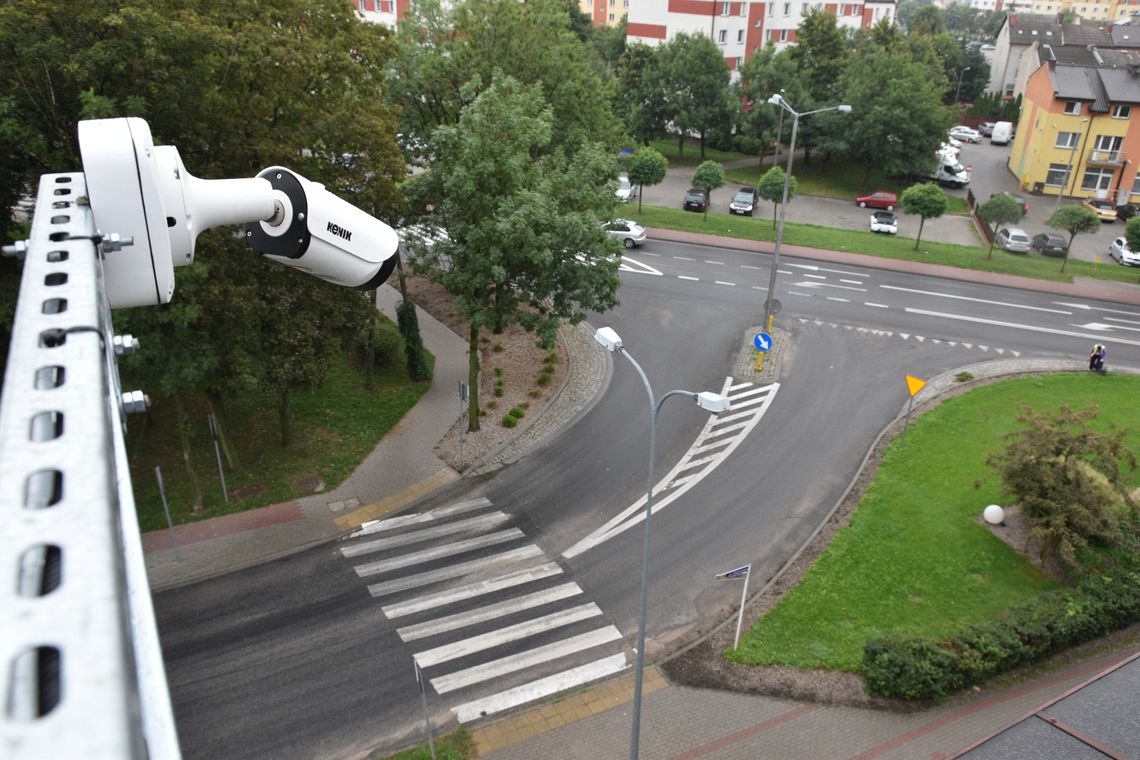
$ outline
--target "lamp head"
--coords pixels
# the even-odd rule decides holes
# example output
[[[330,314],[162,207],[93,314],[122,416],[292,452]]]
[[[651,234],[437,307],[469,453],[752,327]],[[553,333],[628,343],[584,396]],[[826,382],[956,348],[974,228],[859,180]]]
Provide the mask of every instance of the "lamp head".
[[[778,93],[773,95],[766,101],[770,104],[776,105],[778,106],[783,104],[783,97]]]
[[[852,111],[852,107],[847,104],[842,104],[837,107],[837,111],[844,113],[849,113]]]
[[[607,326],[598,329],[595,334],[594,339],[607,350],[613,352],[622,350],[623,346],[622,341],[620,337],[613,328]]]
[[[708,391],[704,391],[697,394],[695,400],[699,407],[713,413],[721,413],[730,410],[731,406],[730,399],[726,396]]]

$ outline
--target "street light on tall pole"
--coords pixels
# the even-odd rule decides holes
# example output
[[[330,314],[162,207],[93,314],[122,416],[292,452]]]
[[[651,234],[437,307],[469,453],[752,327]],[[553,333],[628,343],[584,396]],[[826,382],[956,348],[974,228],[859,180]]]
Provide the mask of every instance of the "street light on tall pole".
[[[773,259],[770,275],[765,311],[764,322],[765,329],[771,329],[773,303],[782,239],[792,168],[799,118],[827,111],[835,110],[845,113],[850,113],[852,109],[850,105],[837,105],[801,113],[795,111],[780,94],[774,94],[768,99],[768,103],[778,106],[793,116],[793,123],[778,222]]]
[[[960,73],[958,80],[955,97],[955,103],[957,103],[959,99],[960,91],[963,81],[964,76],[966,72],[973,68],[969,66],[965,66]]]
[[[640,366],[624,348],[621,338],[611,327],[602,327],[595,332],[595,340],[607,350],[624,355],[640,375],[648,395],[651,416],[650,427],[649,459],[640,597],[638,640],[635,659],[635,686],[631,732],[630,759],[637,760],[639,749],[640,720],[643,685],[648,578],[650,554],[650,530],[653,501],[656,419],[663,402],[670,397],[680,395],[689,397],[701,408],[716,414],[730,410],[731,404],[727,396],[710,392],[695,392],[683,390],[673,390],[656,399],[646,375]]]

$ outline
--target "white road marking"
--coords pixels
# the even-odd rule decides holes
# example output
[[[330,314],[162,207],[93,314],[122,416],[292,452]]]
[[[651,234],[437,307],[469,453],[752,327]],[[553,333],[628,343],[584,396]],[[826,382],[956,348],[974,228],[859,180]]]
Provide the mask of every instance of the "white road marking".
[[[858,285],[862,285],[864,284],[862,280],[841,279],[841,277],[840,282],[849,284]]]
[[[474,625],[565,599],[582,593],[582,589],[575,582],[568,582],[548,589],[509,599],[505,601],[408,626],[398,628],[397,633],[403,641],[408,642]]]
[[[910,288],[880,284],[880,288],[891,290],[971,302],[1002,306],[1027,310],[1068,315],[1072,315],[1070,311],[1059,310],[1000,301],[991,300]]]
[[[362,564],[353,567],[359,577],[365,577],[444,558],[503,543],[524,538],[524,534],[518,527],[509,529],[472,538],[440,545],[431,548],[386,559]]]
[[[494,678],[521,670],[614,641],[622,638],[618,628],[610,626],[485,663],[452,673],[429,679],[438,694],[443,694]]]
[[[495,555],[405,577],[386,582],[367,586],[372,597],[379,597],[432,584],[440,581],[463,576],[482,569],[496,565],[541,556],[544,552],[537,546],[533,544],[506,552]]]
[[[907,313],[912,313],[954,320],[985,324],[1048,334],[1082,338],[1095,341],[1105,341],[1140,347],[1140,341],[1134,341],[1110,335],[1081,333],[1033,325],[1028,325],[939,312],[907,308]]]
[[[491,505],[490,500],[484,497],[462,502],[430,510],[425,512],[365,522],[355,531],[350,534],[348,538],[353,538],[391,530],[409,525],[432,521],[440,518],[454,516],[465,512],[483,508]]]
[[[676,465],[653,488],[654,499],[653,513],[657,514],[718,467],[739,445],[759,422],[771,404],[779,388],[779,383],[763,386],[756,386],[750,383],[733,384],[733,378],[726,378],[722,392],[729,396],[732,406],[729,412],[719,417],[711,415],[694,442]],[[566,559],[571,559],[607,541],[641,522],[645,516],[646,495],[638,500],[562,553]],[[679,478],[680,472],[690,470],[690,462],[714,448],[719,448],[716,454],[708,458],[700,471],[689,474],[683,479]],[[736,435],[728,440],[720,440],[720,430],[725,427],[735,427]],[[737,424],[742,420],[747,420],[742,427]]]
[[[382,611],[387,618],[392,619],[433,609],[471,598],[484,595],[561,574],[562,568],[555,562],[549,562],[541,565],[470,583],[421,596],[414,599],[383,606]]]
[[[623,255],[619,267],[619,271],[643,274],[647,274],[655,276],[664,276],[661,271],[649,265]]]
[[[760,271],[766,269],[764,268],[751,265],[740,265],[742,269],[756,270]]]
[[[621,671],[627,667],[625,655],[617,654],[572,669],[451,708],[460,723],[465,723],[488,716],[562,692],[580,685],[592,682]]]
[[[794,295],[807,297],[811,297],[811,294],[798,292],[794,291],[789,291],[789,295]]]
[[[753,289],[766,291],[767,289],[766,287],[760,286],[755,286],[755,285],[751,287]]]
[[[683,280],[692,281],[699,281],[698,277],[679,275],[678,278]]]
[[[1120,325],[1116,325],[1094,322],[1090,323],[1071,325],[1082,329],[1111,331],[1114,330],[1124,330],[1140,332],[1140,327],[1135,327]]]
[[[719,265],[724,265],[724,262],[718,261],[708,260],[704,260],[704,263],[708,264]]]
[[[508,521],[510,517],[499,510],[489,514],[397,535],[387,538],[377,539],[343,547],[340,550],[343,557],[350,558],[373,552],[421,542],[435,538],[467,532],[485,531]]]
[[[825,300],[834,301],[845,303],[850,303],[849,299],[834,297],[828,296]]]
[[[804,274],[803,277],[822,280],[826,280],[828,278],[824,275],[808,274]]]
[[[816,265],[796,264],[787,264],[791,266],[812,271],[819,271],[845,275],[852,277],[859,277],[864,276],[859,273],[850,272],[842,270],[838,270],[822,267]]]
[[[816,288],[822,288],[826,287],[863,292],[867,292],[866,288],[855,287],[846,285],[839,285],[831,283],[817,282],[797,282],[790,285],[793,287]]]
[[[718,285],[730,286],[734,287],[735,283],[731,282],[719,281],[713,281]]]
[[[558,611],[533,619],[414,654],[414,658],[423,669],[525,638],[601,615],[602,611],[595,603],[591,602],[575,607]]]
[[[674,256],[673,258],[677,260],[688,261],[696,261],[696,259],[694,258],[678,256]]]
[[[876,308],[883,308],[885,309],[890,307],[885,304],[876,303],[872,302],[864,302],[865,306]]]
[[[1094,307],[1084,304],[1061,302],[1052,302],[1057,305],[1086,310],[1095,310],[1109,313],[1122,314],[1127,316],[1140,317],[1140,313],[1101,307]]]

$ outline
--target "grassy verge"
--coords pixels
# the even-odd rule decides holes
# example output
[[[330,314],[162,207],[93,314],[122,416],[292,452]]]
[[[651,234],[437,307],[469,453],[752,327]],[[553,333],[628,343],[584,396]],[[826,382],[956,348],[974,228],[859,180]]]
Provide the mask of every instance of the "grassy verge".
[[[671,168],[682,167],[696,167],[705,160],[711,160],[721,163],[757,157],[742,153],[717,150],[706,146],[704,159],[701,158],[699,143],[692,140],[685,143],[683,156],[679,152],[679,144],[676,138],[658,139],[651,142],[651,146],[667,158]]]
[[[888,448],[878,473],[851,519],[800,582],[742,640],[732,659],[754,664],[774,664],[856,671],[861,664],[863,643],[869,638],[888,634],[945,636],[965,625],[993,619],[1004,610],[1057,585],[977,522],[984,505],[1002,502],[1000,479],[984,464],[987,454],[1000,449],[1002,433],[1018,428],[1016,418],[1024,405],[1052,412],[1062,399],[1076,409],[1095,402],[1104,411],[1095,424],[1105,430],[1110,420],[1140,420],[1140,398],[1135,377],[1123,375],[1104,377],[1070,373],[1006,381],[986,386],[947,401],[912,423],[905,439],[896,438]],[[1134,451],[1140,447],[1140,430],[1133,429],[1126,442]]]
[[[362,371],[346,362],[331,367],[323,387],[292,396],[295,443],[287,449],[280,447],[278,420],[272,396],[253,394],[229,400],[227,429],[242,459],[242,471],[225,475],[231,500],[224,502],[207,417],[209,411],[204,399],[196,397],[183,400],[190,420],[192,464],[204,496],[204,511],[196,515],[191,512],[192,485],[181,455],[174,400],[158,397],[145,418],[133,418],[128,432],[127,446],[141,530],[145,531],[165,527],[165,518],[154,470],[160,465],[174,522],[179,523],[252,509],[309,494],[320,481],[330,490],[350,474],[383,437],[431,386],[407,380],[403,366],[382,367],[374,376],[373,390],[366,389]]]
[[[448,735],[435,738],[436,759],[441,760],[470,760],[476,757],[475,748],[470,734],[464,727]],[[372,760],[430,760],[432,756],[428,745],[426,744],[386,756],[377,756]]]
[[[1100,264],[1070,259],[1061,273],[1061,259],[1034,254],[1023,255],[1007,253],[995,248],[991,258],[987,258],[987,247],[922,241],[916,252],[913,238],[881,235],[868,232],[785,222],[784,244],[907,260],[1063,282],[1072,282],[1073,277],[1080,276],[1112,281],[1135,283],[1140,279],[1136,270],[1120,266],[1110,260]],[[654,206],[644,206],[640,213],[632,205],[626,215],[646,226],[771,242],[776,238],[771,218],[710,214],[705,218],[702,214]]]

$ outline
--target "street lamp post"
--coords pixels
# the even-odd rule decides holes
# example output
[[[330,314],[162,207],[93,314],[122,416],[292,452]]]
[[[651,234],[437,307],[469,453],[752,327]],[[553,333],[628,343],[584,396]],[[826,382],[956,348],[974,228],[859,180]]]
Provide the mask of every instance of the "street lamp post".
[[[780,94],[775,94],[768,99],[768,103],[776,105],[789,112],[793,117],[793,122],[783,190],[774,249],[774,253],[765,308],[764,324],[766,329],[771,330],[772,311],[779,258],[791,177],[793,160],[800,117],[832,110],[836,110],[845,113],[850,113],[852,109],[850,105],[837,105],[801,113],[795,111]]]
[[[1065,193],[1070,178],[1072,174],[1072,169],[1073,165],[1080,141],[1082,127],[1089,122],[1089,119],[1082,119],[1079,124],[1076,134],[1076,138],[1070,148],[1070,159],[1065,172],[1064,179],[1059,190],[1056,208],[1059,208],[1061,200]]]
[[[963,82],[964,74],[973,68],[969,66],[965,66],[960,73],[958,80],[955,97],[955,103],[958,103],[959,100],[960,90]]]
[[[650,555],[650,530],[653,502],[656,419],[663,402],[672,396],[681,395],[689,397],[701,408],[714,413],[728,411],[731,405],[727,396],[710,392],[695,392],[683,390],[673,390],[656,399],[646,375],[640,366],[623,346],[620,336],[611,327],[602,327],[595,332],[595,340],[607,350],[624,355],[634,367],[643,381],[649,400],[651,413],[648,478],[639,613],[638,639],[635,658],[635,686],[632,721],[630,752],[630,760],[637,760],[639,749],[640,719],[643,684],[648,578]]]

